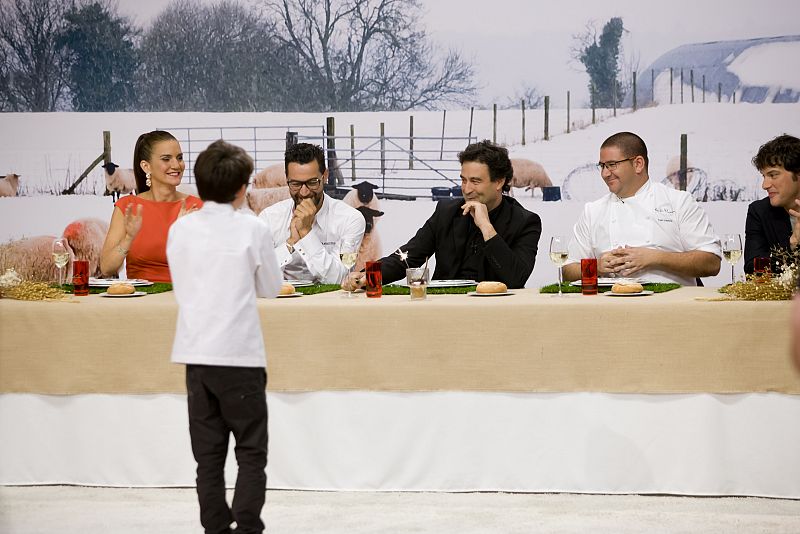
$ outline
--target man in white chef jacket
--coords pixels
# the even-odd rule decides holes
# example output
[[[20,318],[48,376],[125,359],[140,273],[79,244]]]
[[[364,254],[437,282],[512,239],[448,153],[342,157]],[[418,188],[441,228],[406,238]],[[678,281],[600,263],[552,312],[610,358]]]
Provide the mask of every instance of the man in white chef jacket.
[[[306,280],[326,284],[339,284],[347,275],[350,269],[341,261],[340,253],[358,252],[365,231],[366,223],[364,216],[353,207],[324,193],[323,189],[328,176],[323,151],[318,145],[299,142],[285,151],[285,167],[290,198],[268,207],[258,215],[271,227],[276,256],[285,280]]]
[[[565,281],[580,279],[580,259],[585,258],[598,258],[598,277],[634,277],[651,282],[671,282],[695,286],[697,278],[717,275],[720,269],[722,255],[719,242],[705,213],[689,194],[650,180],[648,174],[648,158],[646,145],[638,135],[628,132],[619,132],[606,139],[601,146],[598,168],[610,192],[597,200],[586,204],[573,230],[573,236],[569,246],[569,259],[563,270]]]

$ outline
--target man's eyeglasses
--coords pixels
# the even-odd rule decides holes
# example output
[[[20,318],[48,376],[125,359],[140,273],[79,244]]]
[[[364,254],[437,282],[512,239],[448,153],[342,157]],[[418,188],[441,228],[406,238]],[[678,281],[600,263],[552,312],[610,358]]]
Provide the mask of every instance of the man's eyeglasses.
[[[605,162],[598,162],[596,165],[599,171],[602,172],[604,169],[608,169],[610,171],[614,171],[621,162],[631,161],[637,157],[635,155],[634,157],[628,158],[622,160]]]
[[[290,180],[287,181],[288,187],[293,190],[299,190],[305,185],[310,189],[314,189],[318,187],[322,182],[322,178],[315,178],[306,181],[302,181]]]

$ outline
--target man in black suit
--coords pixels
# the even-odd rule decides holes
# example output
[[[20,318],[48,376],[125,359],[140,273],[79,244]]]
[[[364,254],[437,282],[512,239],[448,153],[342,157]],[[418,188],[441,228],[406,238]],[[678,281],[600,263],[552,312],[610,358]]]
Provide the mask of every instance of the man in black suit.
[[[534,266],[541,230],[541,220],[538,215],[525,209],[515,199],[503,194],[510,190],[513,172],[507,150],[488,141],[471,144],[458,155],[461,169],[463,199],[442,200],[437,205],[433,214],[411,240],[398,249],[408,256],[404,261],[397,252],[381,259],[382,277],[385,284],[405,277],[407,267],[421,267],[429,256],[436,255],[436,267],[432,279],[461,279],[501,281],[511,288],[520,288],[524,286]],[[353,273],[343,287],[357,288],[364,284],[364,273]]]
[[[752,161],[763,177],[762,188],[768,193],[768,197],[749,204],[745,227],[744,269],[746,273],[753,274],[755,257],[769,257],[773,248],[777,247],[787,249],[796,247],[800,238],[800,169],[800,139],[789,135],[782,135],[762,145]]]

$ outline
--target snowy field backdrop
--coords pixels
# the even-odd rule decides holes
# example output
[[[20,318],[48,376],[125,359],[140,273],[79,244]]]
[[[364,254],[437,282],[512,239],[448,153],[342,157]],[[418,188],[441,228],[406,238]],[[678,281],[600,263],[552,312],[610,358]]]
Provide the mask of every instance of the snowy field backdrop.
[[[626,130],[640,134],[649,146],[651,178],[660,182],[668,173],[668,165],[680,154],[680,134],[687,134],[689,167],[702,169],[708,184],[726,184],[741,191],[738,202],[719,201],[702,203],[717,233],[743,232],[747,203],[761,197],[760,176],[749,162],[761,144],[782,132],[800,136],[800,104],[736,104],[715,102],[703,104],[664,105],[636,111],[620,110],[615,119],[607,109],[597,113],[603,120],[591,126],[591,110],[571,110],[571,133],[566,134],[566,110],[552,109],[550,119],[551,140],[543,141],[543,110],[526,111],[526,146],[521,145],[521,113],[513,110],[498,112],[497,141],[507,146],[512,156],[532,159],[542,164],[555,185],[562,185],[571,172],[569,191],[573,200],[543,202],[540,194],[517,189],[514,195],[542,217],[544,227],[536,266],[527,286],[540,286],[555,280],[556,270],[546,257],[550,236],[569,233],[584,202],[601,196],[606,190],[597,171],[572,172],[597,162],[599,145],[610,134]],[[135,113],[3,113],[0,129],[0,173],[20,173],[20,197],[0,199],[0,241],[35,235],[59,235],[68,222],[80,217],[110,218],[113,206],[110,197],[104,197],[103,169],[96,168],[79,188],[79,195],[56,195],[68,185],[102,152],[102,130],[111,131],[112,161],[130,168],[134,141],[140,133],[157,128],[169,128],[186,143],[183,128],[210,127],[208,141],[192,142],[192,157],[219,132],[231,140],[243,130],[224,130],[228,127],[308,126],[308,131],[320,136],[327,114],[269,113]],[[442,112],[417,112],[409,113],[334,113],[338,135],[348,135],[351,123],[357,136],[378,136],[380,122],[385,123],[385,136],[408,137],[409,115],[414,115],[414,136],[435,138],[442,135]],[[407,240],[433,211],[434,203],[427,197],[412,202],[384,200],[380,208],[386,213],[377,226],[384,253],[389,253]],[[390,189],[408,183],[409,173],[430,176],[423,171],[408,171],[407,161],[389,164],[384,181],[378,170],[360,172],[355,183],[366,179]],[[470,110],[447,112],[445,136],[467,138]],[[475,110],[472,134],[476,139],[493,138],[492,113],[488,110]],[[452,145],[443,157],[454,161],[447,177],[439,182],[419,182],[421,191],[432,186],[460,183]],[[280,160],[280,142],[271,150],[259,145],[258,169]],[[705,280],[707,285],[718,286],[729,281],[730,271],[724,265],[719,276]],[[340,158],[348,156],[350,140],[338,139],[337,150]],[[352,182],[346,165],[342,165],[346,187]],[[275,137],[283,137],[285,130],[277,128]],[[252,151],[245,140],[238,143]]]

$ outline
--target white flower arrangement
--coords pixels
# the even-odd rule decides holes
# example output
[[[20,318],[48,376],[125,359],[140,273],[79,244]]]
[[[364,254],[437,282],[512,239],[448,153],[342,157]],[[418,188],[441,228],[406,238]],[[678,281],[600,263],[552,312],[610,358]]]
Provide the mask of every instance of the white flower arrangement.
[[[7,288],[15,286],[22,282],[22,277],[12,268],[8,268],[4,274],[0,278],[0,287]]]

